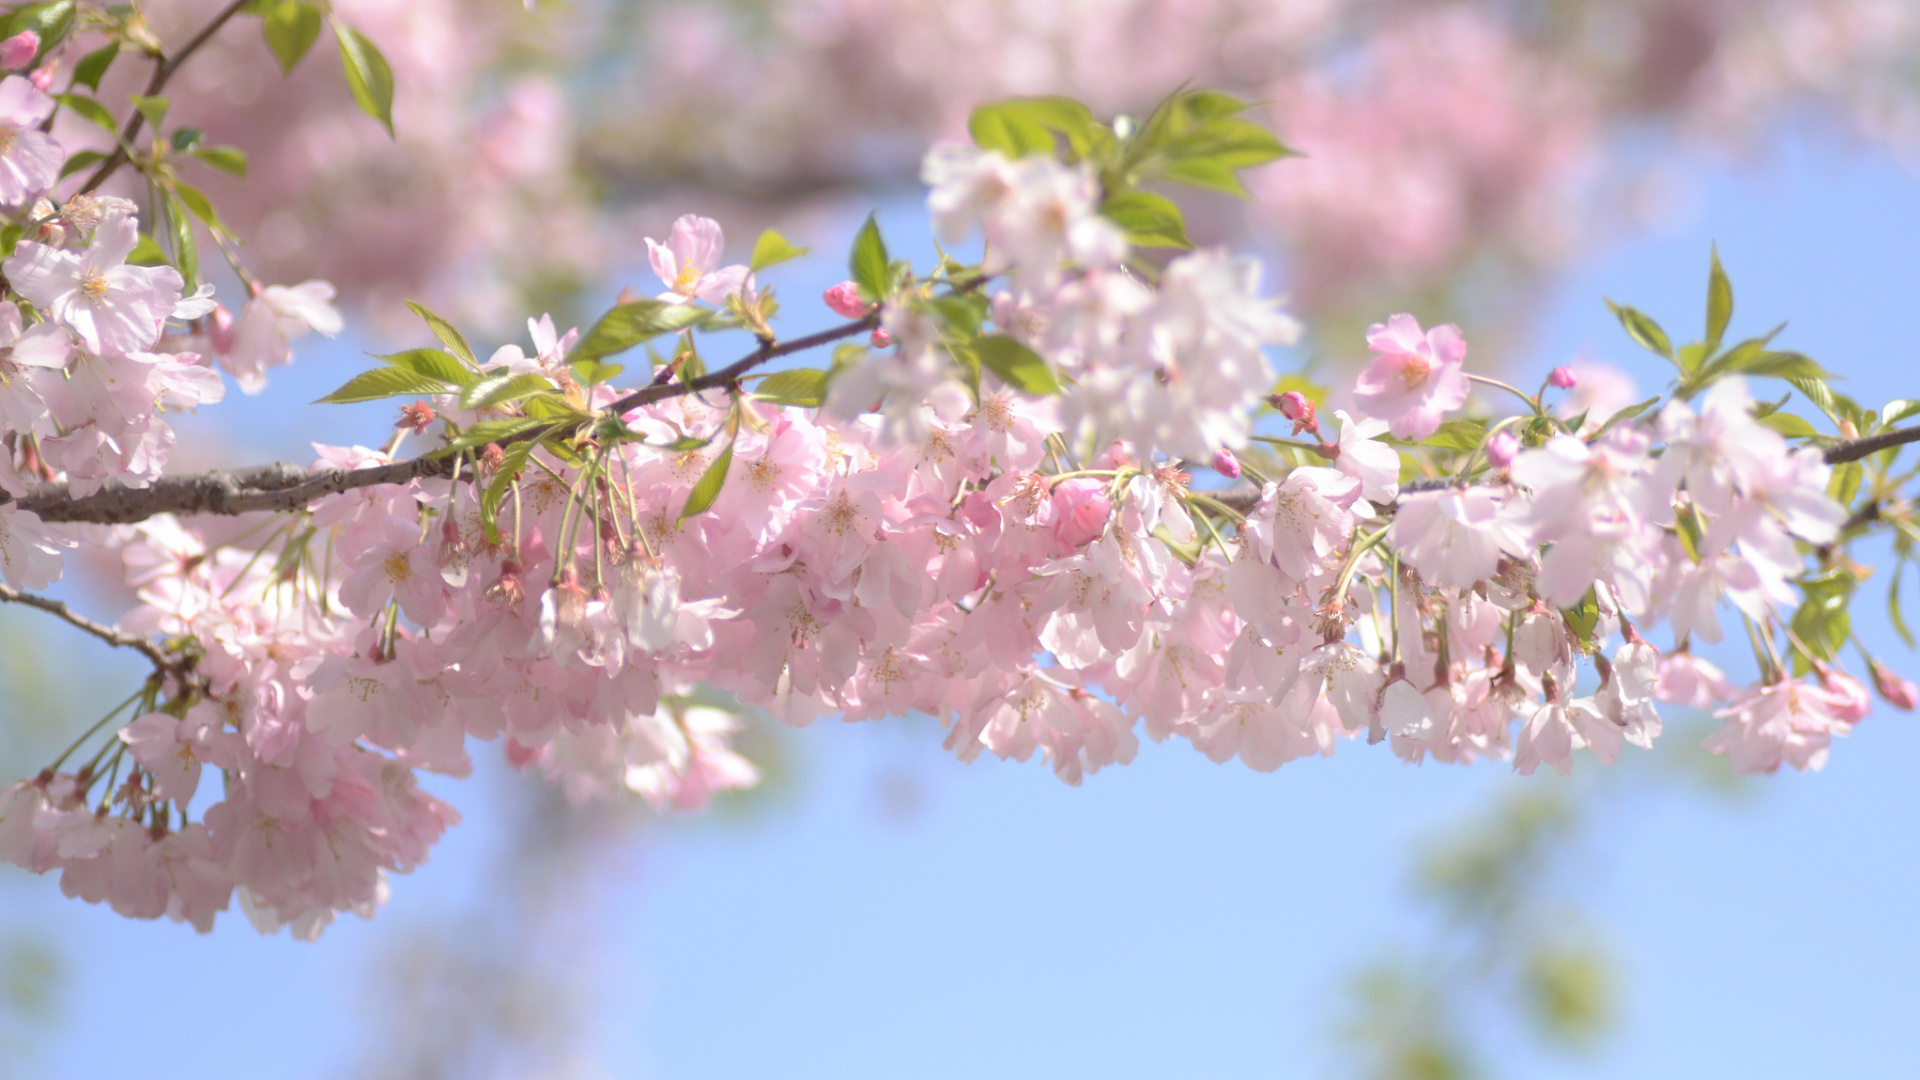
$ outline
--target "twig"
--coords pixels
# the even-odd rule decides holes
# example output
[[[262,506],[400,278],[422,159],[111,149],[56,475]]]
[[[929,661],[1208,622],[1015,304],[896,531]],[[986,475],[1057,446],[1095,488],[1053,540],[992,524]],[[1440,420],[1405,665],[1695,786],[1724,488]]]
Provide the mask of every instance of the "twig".
[[[730,387],[753,368],[772,359],[871,331],[879,326],[879,316],[877,312],[838,327],[781,343],[767,341],[750,354],[720,370],[686,381],[646,387],[616,401],[608,410],[617,415],[654,402],[703,390]]]
[[[1823,456],[1827,464],[1841,464],[1859,460],[1884,449],[1920,441],[1920,425],[1908,428],[1893,430],[1861,438],[1839,442],[1827,448]]]
[[[249,0],[235,0],[222,10],[205,26],[173,58],[157,57],[153,73],[143,93],[147,98],[157,96],[180,67],[228,22],[246,6]],[[145,119],[140,110],[135,109],[124,125],[116,148],[89,177],[78,192],[83,194],[92,192],[129,160],[128,151],[144,125]]]
[[[114,646],[134,649],[145,655],[161,672],[179,672],[181,665],[178,659],[172,658],[147,639],[118,631],[91,620],[75,612],[65,603],[0,584],[0,601],[24,604],[50,613]]]

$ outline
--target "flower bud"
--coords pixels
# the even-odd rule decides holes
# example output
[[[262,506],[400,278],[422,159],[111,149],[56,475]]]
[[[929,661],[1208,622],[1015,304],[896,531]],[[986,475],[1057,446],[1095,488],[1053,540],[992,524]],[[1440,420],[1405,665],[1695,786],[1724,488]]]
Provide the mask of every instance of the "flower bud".
[[[31,30],[25,30],[0,42],[0,69],[11,71],[23,68],[29,64],[39,52],[40,42],[38,35]]]
[[[1485,449],[1488,462],[1497,469],[1506,469],[1511,466],[1520,449],[1520,441],[1509,431],[1499,431],[1488,441]]]
[[[1548,383],[1554,387],[1565,390],[1570,390],[1578,385],[1578,377],[1571,367],[1561,366],[1551,370],[1548,376]]]
[[[53,84],[57,69],[57,63],[49,63],[31,72],[28,77],[33,86],[44,93],[50,91]]]
[[[1087,477],[1065,480],[1053,488],[1052,498],[1055,511],[1054,534],[1065,551],[1074,551],[1100,536],[1104,530],[1111,509],[1106,480]]]
[[[1238,479],[1242,473],[1242,469],[1235,456],[1229,448],[1222,447],[1216,451],[1212,463],[1213,469],[1221,475],[1230,479]]]
[[[861,295],[857,284],[851,280],[842,282],[823,292],[823,300],[830,309],[841,316],[852,319],[863,318],[872,311],[873,305],[867,302]]]
[[[873,347],[885,349],[893,344],[893,337],[883,328],[875,328],[870,337],[870,341]]]
[[[1296,390],[1277,395],[1270,395],[1268,400],[1271,405],[1294,424],[1293,433],[1298,434],[1305,430],[1317,435],[1319,431],[1314,402]]]
[[[1877,660],[1870,663],[1870,673],[1876,689],[1882,698],[1897,708],[1910,711],[1920,704],[1920,687],[1913,681],[1900,676]]]

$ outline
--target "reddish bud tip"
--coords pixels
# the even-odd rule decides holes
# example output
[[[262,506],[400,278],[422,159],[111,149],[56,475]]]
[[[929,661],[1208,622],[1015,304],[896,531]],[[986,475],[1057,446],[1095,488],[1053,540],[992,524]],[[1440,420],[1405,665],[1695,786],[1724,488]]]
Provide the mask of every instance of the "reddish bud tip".
[[[872,311],[874,305],[868,303],[860,293],[858,285],[852,281],[844,281],[823,292],[823,300],[830,309],[841,316],[852,319],[863,318]]]
[[[1548,383],[1554,387],[1565,390],[1573,389],[1578,383],[1578,377],[1571,367],[1564,366],[1553,368],[1548,377]]]
[[[1882,698],[1899,709],[1911,711],[1920,705],[1920,688],[1914,681],[1900,676],[1876,660],[1871,663],[1870,670],[1875,687]]]
[[[0,42],[0,69],[17,70],[26,67],[38,54],[40,47],[40,40],[37,34],[30,30],[25,30]]]
[[[1505,469],[1511,466],[1520,449],[1520,443],[1514,435],[1506,431],[1500,431],[1487,441],[1486,454],[1489,463],[1498,469]]]
[[[885,328],[876,328],[870,336],[870,343],[876,348],[887,348],[893,344],[893,339]]]
[[[1223,447],[1216,451],[1212,461],[1213,470],[1230,479],[1238,479],[1242,474],[1242,469],[1237,459],[1230,449]]]

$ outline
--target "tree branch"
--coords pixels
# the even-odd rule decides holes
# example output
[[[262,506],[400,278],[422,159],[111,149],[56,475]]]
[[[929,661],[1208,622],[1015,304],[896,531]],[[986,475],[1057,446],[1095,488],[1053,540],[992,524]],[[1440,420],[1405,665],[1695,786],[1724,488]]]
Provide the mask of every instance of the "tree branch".
[[[647,387],[619,399],[608,410],[614,414],[622,415],[636,408],[662,400],[704,390],[731,387],[754,367],[773,359],[871,331],[879,326],[879,316],[877,312],[835,328],[780,343],[767,339],[753,352],[724,368],[692,380]]]
[[[171,657],[150,641],[144,638],[124,633],[95,622],[75,612],[65,603],[0,584],[0,601],[23,604],[46,611],[116,647],[131,648],[145,655],[159,671],[177,673],[181,667],[181,660]]]
[[[1836,443],[1824,452],[1824,460],[1829,464],[1841,464],[1862,459],[1881,450],[1914,442],[1920,440],[1920,425],[1908,428],[1892,430],[1875,435]]]
[[[157,58],[153,73],[143,93],[146,97],[157,96],[180,67],[250,1],[234,0],[205,26],[174,56]],[[94,191],[122,166],[129,161],[128,150],[144,126],[144,115],[136,108],[124,125],[115,149],[89,177],[79,190],[80,195]]]

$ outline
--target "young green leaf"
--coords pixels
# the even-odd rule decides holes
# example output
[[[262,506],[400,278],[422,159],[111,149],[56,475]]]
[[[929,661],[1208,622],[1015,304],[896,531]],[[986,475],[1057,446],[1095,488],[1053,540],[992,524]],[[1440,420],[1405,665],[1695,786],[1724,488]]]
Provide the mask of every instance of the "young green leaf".
[[[390,364],[452,386],[467,387],[478,381],[479,376],[453,356],[440,350],[425,348],[418,348],[376,357]]]
[[[416,302],[408,301],[407,306],[425,321],[434,334],[452,354],[470,368],[478,368],[474,353],[462,334],[448,321]]]
[[[536,418],[517,417],[479,422],[463,430],[445,449],[455,451],[498,443],[509,446],[522,444],[509,442],[524,433],[545,425],[546,421]]]
[[[83,118],[109,131],[117,134],[118,126],[116,119],[108,109],[92,98],[85,95],[72,92],[53,95],[60,103]]]
[[[191,156],[212,167],[240,178],[245,179],[247,172],[247,158],[244,152],[233,146],[215,145],[217,146],[197,146],[188,151]]]
[[[798,368],[773,373],[762,379],[754,389],[755,397],[773,404],[813,408],[820,406],[824,400],[828,384],[829,372],[820,369]]]
[[[849,260],[850,278],[858,284],[869,303],[885,301],[890,293],[889,256],[874,215],[871,213],[857,235]]]
[[[78,85],[84,85],[97,93],[100,81],[117,56],[121,44],[116,40],[88,53],[74,67],[73,82]]]
[[[190,291],[196,288],[198,283],[197,243],[189,213],[176,193],[170,195],[165,199],[166,215],[173,252],[174,264],[185,281],[186,289]]]
[[[1797,414],[1782,412],[1774,412],[1759,418],[1760,423],[1789,438],[1800,438],[1816,436],[1819,432],[1810,422]]]
[[[619,305],[605,313],[570,353],[574,360],[597,360],[616,354],[662,334],[679,331],[703,323],[709,316],[705,310],[690,304],[670,304],[663,301],[646,299]]]
[[[1486,426],[1476,421],[1455,419],[1444,422],[1435,434],[1423,441],[1421,445],[1466,452],[1474,451],[1486,437]]]
[[[1920,413],[1920,400],[1906,399],[1899,399],[1886,403],[1880,413],[1881,425],[1890,427],[1901,420]]]
[[[591,359],[571,361],[570,366],[574,373],[576,380],[586,387],[608,382],[620,376],[625,370],[624,365],[603,363]]]
[[[1043,358],[1023,344],[1008,336],[997,334],[981,338],[973,343],[973,349],[983,366],[992,371],[1008,384],[1026,393],[1038,396],[1060,393],[1060,387],[1054,374]]]
[[[59,175],[62,179],[92,166],[105,159],[106,155],[97,151],[83,150],[71,154],[63,165]]]
[[[388,366],[361,373],[332,393],[320,399],[315,403],[353,403],[399,396],[433,395],[452,392],[456,387],[434,378],[403,367]]]
[[[1614,426],[1633,420],[1661,401],[1660,395],[1626,407],[1614,413],[1607,418],[1592,438],[1596,439]],[[1580,425],[1572,425],[1577,432]]]
[[[553,384],[543,377],[530,373],[521,373],[481,379],[465,389],[461,396],[461,408],[479,410],[506,404],[539,393],[554,390]]]
[[[72,29],[77,12],[77,3],[73,0],[58,0],[58,2],[42,2],[23,5],[0,16],[0,39],[11,37],[23,31],[35,32],[40,44],[37,56],[45,56],[61,42]]]
[[[776,230],[764,230],[757,240],[750,258],[750,268],[756,271],[806,255],[808,248],[795,246]]]
[[[1722,266],[1715,246],[1712,251],[1706,323],[1707,352],[1711,353],[1718,348],[1734,311],[1734,301],[1731,283]]]
[[[1844,506],[1851,504],[1864,480],[1864,467],[1859,461],[1851,461],[1834,467],[1830,479],[1828,495]]]
[[[379,120],[393,136],[392,106],[394,93],[393,75],[387,61],[373,42],[352,28],[335,21],[332,25],[338,42],[349,87],[356,102],[366,114]]]
[[[684,521],[706,511],[714,504],[727,478],[733,454],[734,444],[730,442],[717,459],[705,470],[690,492],[679,519]]]
[[[1668,336],[1654,320],[1630,306],[1616,304],[1606,299],[1606,304],[1619,320],[1631,338],[1644,348],[1670,360],[1674,360],[1674,352]]]
[[[143,233],[139,237],[135,247],[126,260],[130,265],[151,266],[170,265],[170,261],[165,253],[151,236]]]
[[[1165,197],[1144,191],[1125,191],[1108,198],[1100,208],[1100,213],[1126,231],[1129,242],[1138,247],[1162,247],[1191,248],[1192,244],[1185,235],[1183,216],[1178,206]]]
[[[210,200],[198,189],[176,180],[173,184],[173,190],[182,205],[193,215],[211,228],[228,235],[232,234],[219,219]]]
[[[170,107],[169,98],[132,94],[129,99],[146,122],[155,132],[159,131]]]
[[[285,76],[289,74],[315,43],[322,27],[323,17],[317,6],[306,0],[269,0],[270,5],[263,18],[263,37]]]
[[[505,445],[503,459],[482,493],[480,509],[483,526],[489,544],[499,544],[498,514],[506,492],[517,475],[523,468],[537,444],[531,440]]]

